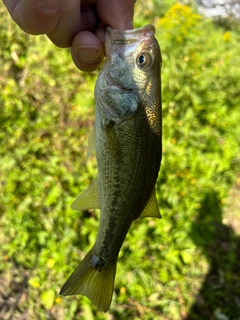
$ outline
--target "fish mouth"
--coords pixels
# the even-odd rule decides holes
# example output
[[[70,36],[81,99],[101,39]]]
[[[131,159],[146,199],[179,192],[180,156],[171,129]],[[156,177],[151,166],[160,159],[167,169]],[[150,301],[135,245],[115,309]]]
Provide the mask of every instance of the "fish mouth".
[[[126,88],[121,86],[109,85],[110,86],[106,86],[105,89],[113,93],[114,94],[121,94],[123,95],[132,94],[137,90],[130,88]]]
[[[113,40],[113,43],[119,45],[125,45],[130,44],[136,42],[136,40],[134,39],[116,39],[118,40]]]
[[[133,88],[125,87],[121,84],[116,81],[109,75],[108,76],[108,80],[104,79],[103,84],[103,88],[106,90],[111,90],[112,92],[116,92],[126,94],[130,92],[132,92],[136,90]]]
[[[112,86],[112,89],[115,89],[117,91],[121,91],[123,93],[133,92],[135,90],[131,88],[127,88],[119,86]]]

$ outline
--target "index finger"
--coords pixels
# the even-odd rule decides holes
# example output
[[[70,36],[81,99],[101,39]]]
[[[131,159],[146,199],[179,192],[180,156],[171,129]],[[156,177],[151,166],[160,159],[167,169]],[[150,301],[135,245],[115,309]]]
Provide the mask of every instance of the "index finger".
[[[28,33],[36,35],[37,34],[46,34],[51,32],[54,28],[58,20],[60,9],[59,11],[60,0],[3,0],[3,2],[7,8],[12,18],[19,26],[23,30]]]

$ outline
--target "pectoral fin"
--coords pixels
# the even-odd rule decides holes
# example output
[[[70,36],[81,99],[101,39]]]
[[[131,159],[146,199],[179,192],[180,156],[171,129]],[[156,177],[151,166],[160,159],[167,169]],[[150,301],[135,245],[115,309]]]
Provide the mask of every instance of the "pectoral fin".
[[[148,217],[161,218],[161,215],[159,211],[159,207],[156,196],[156,192],[154,188],[153,191],[147,204],[140,216],[141,218],[144,217]]]
[[[74,210],[81,210],[96,209],[100,208],[98,196],[98,186],[97,179],[93,181],[86,190],[84,190],[72,204],[71,207]]]
[[[95,149],[96,139],[96,130],[94,125],[92,129],[90,132],[88,139],[88,144],[86,156],[88,159],[92,153],[93,153]]]
[[[105,132],[107,140],[109,150],[111,154],[115,157],[119,154],[120,150],[119,142],[118,141],[115,130],[114,129],[114,123],[109,123],[109,125],[105,128]]]

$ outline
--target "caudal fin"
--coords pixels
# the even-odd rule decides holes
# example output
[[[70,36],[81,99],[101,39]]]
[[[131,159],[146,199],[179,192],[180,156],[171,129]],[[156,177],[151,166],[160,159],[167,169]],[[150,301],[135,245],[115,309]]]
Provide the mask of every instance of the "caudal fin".
[[[66,282],[61,289],[60,294],[65,295],[63,296],[79,294],[87,296],[98,309],[102,311],[107,312],[110,306],[112,298],[116,268],[116,262],[111,267],[105,268],[101,268],[96,267],[96,263],[97,257],[93,255],[92,251],[91,249],[84,259],[72,274]]]

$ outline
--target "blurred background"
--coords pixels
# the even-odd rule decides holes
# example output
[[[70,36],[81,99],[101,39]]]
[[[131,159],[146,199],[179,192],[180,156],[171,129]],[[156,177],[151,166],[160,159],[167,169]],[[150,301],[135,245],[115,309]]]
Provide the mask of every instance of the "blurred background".
[[[157,194],[163,219],[159,221],[147,217],[134,222],[120,252],[113,299],[110,311],[106,314],[98,311],[87,298],[81,296],[61,297],[58,290],[94,243],[99,221],[99,211],[72,211],[70,206],[77,196],[97,175],[95,159],[86,160],[87,137],[94,122],[94,104],[93,91],[98,71],[90,74],[78,71],[72,63],[69,50],[58,49],[44,36],[31,36],[24,33],[11,21],[4,6],[0,3],[0,275],[0,319],[54,319],[58,320],[79,319],[170,319],[195,319],[240,320],[240,314],[240,76],[240,32],[239,7],[234,3],[226,6],[226,2],[202,1],[198,3],[150,0],[138,0],[136,4],[135,28],[150,23],[156,27],[156,35],[162,50],[163,140],[163,161],[157,185]],[[227,7],[227,14],[208,14],[206,10],[219,7]]]

